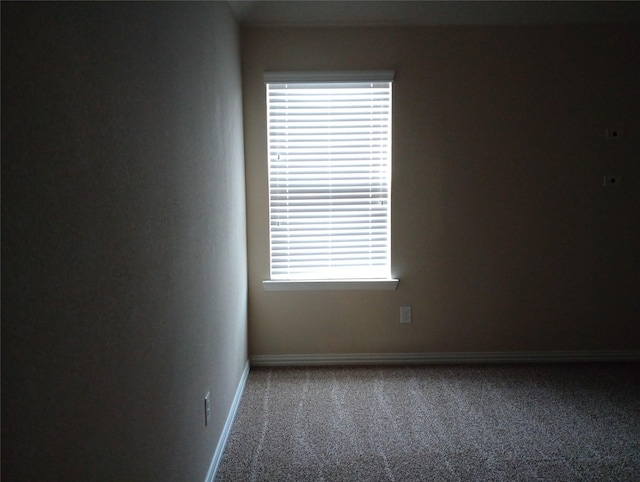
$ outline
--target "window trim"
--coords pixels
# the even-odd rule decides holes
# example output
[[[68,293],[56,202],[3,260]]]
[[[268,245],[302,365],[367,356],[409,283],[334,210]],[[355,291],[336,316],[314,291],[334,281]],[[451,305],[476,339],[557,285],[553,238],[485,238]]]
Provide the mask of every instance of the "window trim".
[[[399,280],[394,278],[388,279],[351,279],[329,280],[264,280],[262,283],[265,291],[319,291],[342,290],[391,291],[396,290]]]
[[[270,71],[264,72],[264,83],[312,83],[316,82],[320,83],[329,82],[394,82],[395,71],[391,70],[380,70],[378,71],[330,71],[308,72],[297,71],[283,72],[272,72]]]
[[[324,279],[268,279],[263,281],[264,291],[297,291],[342,290],[396,290],[399,280],[395,278],[390,278]],[[386,82],[393,83],[395,76],[395,70],[379,70],[377,71],[332,71],[310,72],[292,71],[264,72],[264,84],[279,83],[321,83],[344,82]],[[269,262],[271,267],[272,252],[270,244],[269,255]],[[391,252],[389,251],[388,263],[391,264]],[[391,230],[387,235],[391,238]],[[271,232],[269,236],[271,244]]]

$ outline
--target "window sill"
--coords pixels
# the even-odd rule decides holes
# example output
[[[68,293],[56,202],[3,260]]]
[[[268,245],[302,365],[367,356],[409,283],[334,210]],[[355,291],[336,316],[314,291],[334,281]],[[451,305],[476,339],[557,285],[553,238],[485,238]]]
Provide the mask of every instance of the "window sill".
[[[391,291],[396,289],[399,281],[398,279],[374,279],[368,280],[355,279],[351,280],[284,280],[280,281],[268,280],[263,281],[263,286],[265,291],[316,291],[339,290],[387,290]]]

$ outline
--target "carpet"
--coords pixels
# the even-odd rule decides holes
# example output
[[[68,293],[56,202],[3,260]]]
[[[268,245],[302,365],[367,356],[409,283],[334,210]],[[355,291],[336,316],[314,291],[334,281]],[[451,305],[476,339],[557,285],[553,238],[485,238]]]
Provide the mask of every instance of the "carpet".
[[[565,364],[360,367],[252,368],[217,474],[216,481],[537,481],[640,481],[640,363]]]

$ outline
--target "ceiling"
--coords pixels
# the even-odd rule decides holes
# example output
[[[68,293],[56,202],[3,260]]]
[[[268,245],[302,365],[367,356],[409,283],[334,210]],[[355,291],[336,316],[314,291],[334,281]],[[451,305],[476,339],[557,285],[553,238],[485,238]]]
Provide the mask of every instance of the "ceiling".
[[[311,0],[283,1],[256,0],[228,0],[237,19],[242,25],[259,26],[324,26],[387,25],[506,25],[588,23],[637,23],[640,29],[640,1],[486,1],[476,0],[468,1],[446,0],[433,1],[423,0],[350,0],[321,1]]]

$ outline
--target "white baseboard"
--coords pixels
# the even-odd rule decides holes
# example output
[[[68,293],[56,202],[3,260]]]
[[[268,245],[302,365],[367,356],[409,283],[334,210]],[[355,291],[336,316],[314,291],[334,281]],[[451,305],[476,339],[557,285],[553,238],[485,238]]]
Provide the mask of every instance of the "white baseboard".
[[[538,352],[462,352],[440,353],[420,353],[320,354],[298,355],[257,355],[250,358],[251,366],[311,366],[334,365],[358,365],[447,364],[474,363],[526,363],[575,362],[630,361],[640,360],[640,350],[629,350],[625,351],[560,351]]]
[[[247,362],[240,380],[230,409],[224,426],[217,445],[206,477],[204,482],[214,482],[218,467],[221,460],[224,449],[238,408],[250,369],[250,364],[248,360]]]

